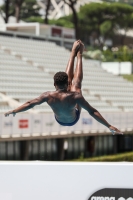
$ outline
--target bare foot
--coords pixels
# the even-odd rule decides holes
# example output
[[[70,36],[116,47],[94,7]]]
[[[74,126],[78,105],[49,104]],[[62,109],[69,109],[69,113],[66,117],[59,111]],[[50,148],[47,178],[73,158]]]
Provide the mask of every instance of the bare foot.
[[[85,49],[85,47],[81,40],[79,40],[80,44],[80,47],[77,53],[77,55],[80,54],[82,54]]]
[[[76,56],[78,51],[80,47],[80,40],[78,40],[74,42],[72,49],[72,53]]]

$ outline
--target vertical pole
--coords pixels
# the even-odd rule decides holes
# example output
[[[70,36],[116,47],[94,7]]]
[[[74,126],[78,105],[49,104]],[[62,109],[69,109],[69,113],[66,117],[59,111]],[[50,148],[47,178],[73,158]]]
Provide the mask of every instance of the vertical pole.
[[[113,153],[116,154],[118,150],[117,143],[117,135],[112,136],[113,138],[113,145],[114,143],[113,147],[114,145],[114,149]]]
[[[119,60],[119,77],[121,74],[121,62]]]
[[[40,36],[40,24],[38,23],[34,24],[36,25],[35,28],[36,29],[35,32],[36,36]]]
[[[62,161],[63,159],[64,161],[64,138],[58,138],[57,141],[57,146],[58,160]]]
[[[29,156],[29,141],[21,141],[20,144],[20,150],[21,156],[21,160],[28,160]]]

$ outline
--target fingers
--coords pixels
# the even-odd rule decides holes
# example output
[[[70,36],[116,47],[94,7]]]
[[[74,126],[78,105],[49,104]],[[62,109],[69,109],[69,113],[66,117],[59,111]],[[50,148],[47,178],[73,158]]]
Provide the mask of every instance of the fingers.
[[[118,134],[123,135],[123,133],[116,128],[109,128],[109,129],[112,133],[113,135]]]
[[[120,131],[116,131],[117,135],[118,134],[122,135],[125,134]]]
[[[116,131],[111,129],[108,129],[113,133],[111,134],[115,135]]]
[[[6,112],[5,115],[4,113],[5,117],[7,117],[11,114],[13,114],[13,112],[11,111]],[[16,113],[15,112],[15,114],[16,114]]]
[[[10,115],[7,113],[4,114],[6,118],[8,116]]]

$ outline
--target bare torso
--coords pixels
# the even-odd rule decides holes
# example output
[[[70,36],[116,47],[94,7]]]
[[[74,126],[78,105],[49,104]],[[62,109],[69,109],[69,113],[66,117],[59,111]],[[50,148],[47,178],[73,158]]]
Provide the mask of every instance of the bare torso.
[[[55,115],[59,122],[69,123],[73,122],[76,118],[75,108],[77,105],[76,106],[76,101],[75,97],[79,94],[76,92],[60,91],[56,90],[58,91],[52,92],[48,92],[47,95],[48,95],[47,102],[48,104],[52,109],[55,114]]]

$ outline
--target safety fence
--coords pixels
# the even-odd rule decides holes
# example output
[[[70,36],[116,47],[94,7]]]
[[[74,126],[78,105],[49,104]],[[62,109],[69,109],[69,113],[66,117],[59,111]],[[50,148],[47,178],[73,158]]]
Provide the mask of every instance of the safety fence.
[[[34,114],[20,113],[18,114],[14,117],[10,115],[9,117],[5,117],[5,116],[1,114],[0,117],[0,136],[3,137],[7,136],[12,137],[16,137],[31,136],[37,136],[42,135],[40,136],[61,135],[68,135],[72,133],[79,134],[83,134],[83,136],[86,132],[87,134],[100,133],[110,133],[109,129],[103,125],[98,122],[86,112],[82,112],[79,120],[77,124],[71,127],[59,125],[56,121],[53,113]],[[132,131],[133,129],[133,112],[127,112],[109,113],[105,112],[107,113],[102,113],[103,117],[112,125],[124,132],[127,131]]]

